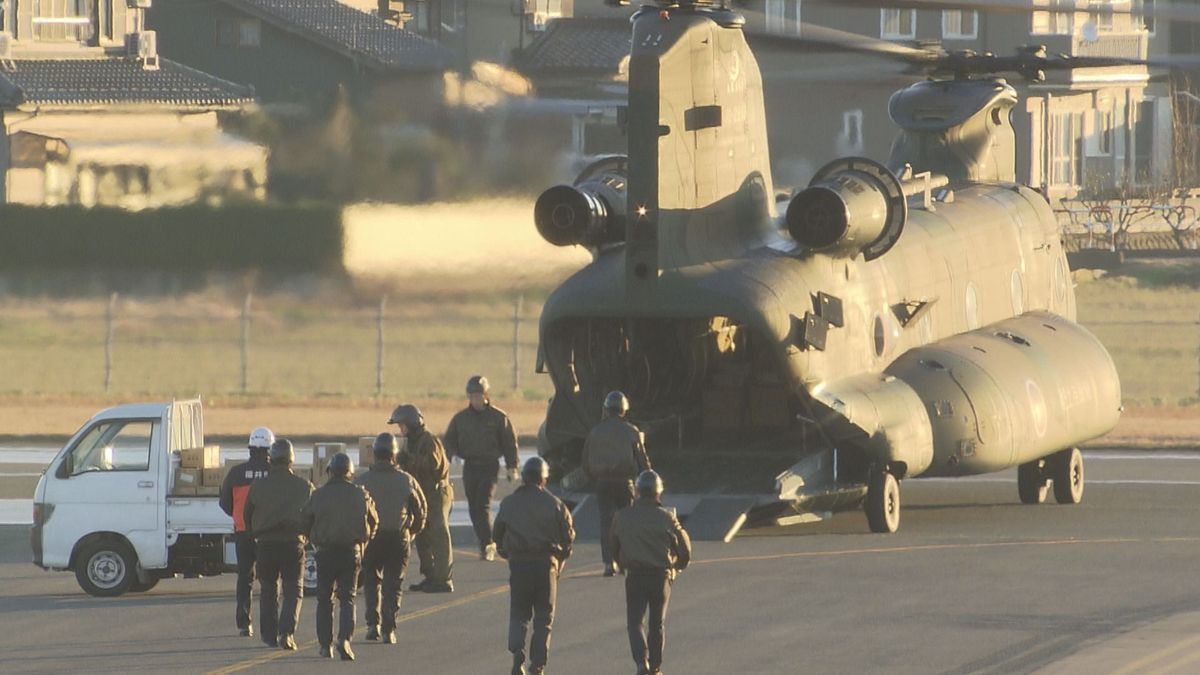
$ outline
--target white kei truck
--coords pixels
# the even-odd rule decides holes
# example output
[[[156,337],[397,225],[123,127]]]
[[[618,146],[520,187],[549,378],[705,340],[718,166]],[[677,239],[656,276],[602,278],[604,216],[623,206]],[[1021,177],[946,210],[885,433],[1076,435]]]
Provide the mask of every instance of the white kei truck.
[[[166,403],[120,405],[100,411],[78,430],[45,469],[34,492],[31,543],[34,564],[46,570],[73,571],[81,588],[93,596],[118,596],[128,591],[143,592],[153,588],[161,579],[177,576],[195,577],[216,575],[236,570],[233,520],[220,509],[217,496],[175,496],[170,494],[179,468],[178,451],[203,446],[203,410],[199,399]],[[315,567],[307,562],[305,569],[305,587],[314,585]]]

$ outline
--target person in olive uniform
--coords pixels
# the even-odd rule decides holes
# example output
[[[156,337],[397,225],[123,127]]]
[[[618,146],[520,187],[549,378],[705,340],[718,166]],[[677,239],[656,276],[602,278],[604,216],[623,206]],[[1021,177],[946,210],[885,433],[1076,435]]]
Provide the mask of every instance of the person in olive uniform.
[[[414,478],[396,465],[398,442],[393,433],[378,434],[373,444],[374,464],[354,481],[365,489],[375,503],[379,524],[375,536],[367,546],[362,562],[363,588],[366,602],[367,640],[396,644],[396,616],[400,606],[405,573],[409,557],[410,535],[422,531],[428,514],[424,494]],[[382,614],[380,591],[382,585]]]
[[[612,391],[605,397],[603,420],[586,436],[582,457],[582,468],[593,484],[600,515],[600,545],[605,577],[615,575],[616,569],[609,545],[611,524],[614,514],[634,501],[632,480],[642,472],[651,468],[644,446],[641,431],[625,419],[629,409],[628,400],[621,391]]]
[[[255,547],[244,512],[247,497],[251,485],[255,480],[265,477],[269,471],[268,450],[275,440],[273,432],[266,427],[258,427],[251,432],[248,443],[249,461],[233,466],[222,483],[218,504],[226,514],[232,517],[234,524],[234,539],[237,563],[237,569],[235,623],[242,637],[254,636],[252,621],[252,586],[254,581]]]
[[[611,535],[611,552],[626,576],[627,626],[633,660],[637,665],[639,675],[661,675],[665,637],[664,624],[673,581],[678,572],[687,568],[691,558],[691,542],[672,510],[664,508],[661,503],[663,484],[657,472],[647,470],[639,475],[636,482],[638,500],[622,510],[614,518]],[[648,630],[645,624],[646,613],[650,616]]]
[[[449,478],[449,465],[441,441],[426,429],[424,419],[419,409],[414,405],[404,404],[394,410],[387,423],[399,425],[400,434],[406,437],[406,443],[399,456],[399,465],[416,479],[427,501],[428,513],[425,527],[415,538],[423,581],[409,586],[410,590],[428,592],[453,592],[453,555],[449,526],[449,516],[454,494]]]
[[[355,599],[359,569],[363,549],[374,535],[378,522],[374,503],[367,491],[352,482],[354,470],[352,459],[345,453],[337,453],[331,458],[326,470],[329,475],[327,482],[313,493],[302,511],[302,524],[316,548],[317,576],[317,598],[316,629],[321,657],[332,658],[333,620],[333,599],[335,587],[339,606],[339,625],[337,637],[337,650],[343,660],[354,660],[355,656],[350,646],[355,626]]]
[[[548,465],[541,457],[533,457],[524,464],[522,471],[523,484],[502,501],[495,522],[495,534],[499,554],[510,562],[510,611],[508,647],[513,656],[512,675],[524,675],[526,633],[532,617],[533,629],[529,649],[529,659],[533,675],[542,675],[547,662],[559,574],[571,554],[575,535],[569,510],[559,499],[544,489],[550,473]]]
[[[297,650],[294,635],[301,610],[302,579],[306,538],[300,515],[313,491],[313,486],[309,481],[292,473],[291,468],[295,456],[292,443],[286,439],[276,439],[269,449],[270,468],[266,477],[255,480],[249,488],[244,508],[244,517],[255,540],[256,552],[256,570],[260,585],[260,624],[262,641],[270,646],[291,650]],[[279,584],[282,584],[282,607],[279,603]]]
[[[489,384],[486,377],[474,375],[466,383],[469,405],[453,417],[443,437],[447,455],[451,459],[457,456],[464,461],[462,478],[473,528],[479,542],[481,560],[495,561],[496,546],[493,540],[491,506],[497,483],[500,460],[502,456],[507,470],[507,480],[511,483],[516,479],[518,471],[517,435],[507,413],[491,404],[489,396]]]

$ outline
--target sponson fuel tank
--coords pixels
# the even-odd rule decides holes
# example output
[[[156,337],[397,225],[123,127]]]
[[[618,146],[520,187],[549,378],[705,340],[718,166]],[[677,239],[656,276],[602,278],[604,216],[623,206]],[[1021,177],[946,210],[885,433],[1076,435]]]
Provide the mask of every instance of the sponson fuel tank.
[[[933,459],[924,475],[960,475],[985,473],[1032,460],[1110,431],[1116,424],[1120,409],[1119,382],[1111,358],[1097,339],[1084,327],[1049,312],[1031,312],[907,351],[886,369],[886,373],[908,384],[924,404],[929,417],[933,440]]]

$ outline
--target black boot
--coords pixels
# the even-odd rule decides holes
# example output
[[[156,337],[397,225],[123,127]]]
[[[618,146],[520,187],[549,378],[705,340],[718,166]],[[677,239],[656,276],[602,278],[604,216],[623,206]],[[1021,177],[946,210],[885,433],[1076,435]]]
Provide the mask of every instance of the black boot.
[[[355,660],[355,655],[350,646],[349,641],[340,641],[337,646],[337,650],[340,656],[342,661],[351,661]]]
[[[371,625],[367,627],[365,639],[368,641],[380,641],[380,634],[379,629],[376,625]]]
[[[511,671],[511,675],[526,675],[526,671],[524,667],[524,663],[525,657],[523,653],[518,652],[513,654],[513,663]]]

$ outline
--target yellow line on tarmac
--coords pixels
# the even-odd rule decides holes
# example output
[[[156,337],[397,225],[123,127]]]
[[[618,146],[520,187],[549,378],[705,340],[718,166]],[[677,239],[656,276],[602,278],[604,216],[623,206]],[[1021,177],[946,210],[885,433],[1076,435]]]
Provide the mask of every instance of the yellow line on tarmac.
[[[222,675],[237,672],[265,664],[276,659],[306,650],[313,646],[314,642],[306,642],[304,643],[298,643],[298,650],[295,652],[279,649],[275,649],[269,652],[253,658],[233,664],[217,670],[209,671],[209,675]]]
[[[1148,675],[1164,675],[1175,672],[1192,673],[1196,672],[1194,668],[1186,668],[1186,666],[1191,666],[1200,660],[1200,651],[1192,651],[1192,652],[1168,664],[1161,668],[1150,672]],[[1194,642],[1196,639],[1192,639],[1184,642]]]
[[[1180,640],[1164,648],[1150,653],[1142,658],[1127,664],[1117,670],[1113,671],[1110,675],[1129,675],[1136,672],[1143,672],[1144,667],[1167,658],[1188,647],[1200,642],[1200,636],[1195,636],[1186,639]],[[1196,658],[1200,653],[1185,658],[1189,659]],[[1168,672],[1167,669],[1159,672]],[[1168,668],[1176,664],[1171,664]]]

